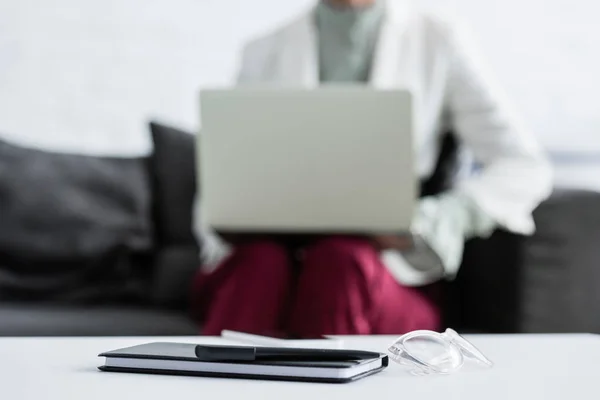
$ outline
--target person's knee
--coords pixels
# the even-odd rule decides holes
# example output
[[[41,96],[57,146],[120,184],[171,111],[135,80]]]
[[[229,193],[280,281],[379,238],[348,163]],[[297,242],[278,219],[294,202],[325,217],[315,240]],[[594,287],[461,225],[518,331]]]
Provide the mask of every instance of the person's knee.
[[[373,301],[371,287],[373,274],[369,271],[374,268],[374,260],[378,256],[368,241],[357,238],[331,237],[318,242],[306,250],[298,288],[296,295],[294,313],[290,327],[294,332],[300,335],[321,334],[369,334],[370,328],[369,315]]]
[[[374,266],[374,261],[377,257],[376,251],[372,244],[366,239],[347,237],[332,237],[321,240],[306,250],[305,259],[305,269],[317,269],[322,273],[327,271],[341,276],[355,273],[366,274],[370,274]]]
[[[327,303],[338,308],[357,309],[359,304],[369,303],[372,296],[372,288],[376,286],[380,277],[382,264],[376,250],[368,240],[359,238],[347,237],[331,237],[320,241],[307,250],[302,268],[299,292],[303,294],[309,293],[324,304]]]
[[[238,265],[248,269],[254,274],[259,275],[270,275],[283,273],[287,275],[289,271],[289,256],[286,248],[275,241],[263,240],[257,240],[239,245],[235,252],[235,256],[239,261]]]

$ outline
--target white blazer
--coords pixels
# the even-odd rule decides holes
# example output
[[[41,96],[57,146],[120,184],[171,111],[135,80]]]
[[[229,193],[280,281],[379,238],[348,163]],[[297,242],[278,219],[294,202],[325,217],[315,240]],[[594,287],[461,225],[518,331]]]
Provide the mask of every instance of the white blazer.
[[[386,1],[386,17],[376,49],[371,81],[373,87],[384,88],[402,87],[412,89],[417,109],[415,139],[417,167],[420,176],[425,177],[432,173],[438,154],[438,136],[450,129],[455,132],[476,160],[483,165],[482,174],[460,183],[460,189],[466,192],[503,227],[515,232],[529,234],[535,230],[530,212],[549,194],[551,186],[550,168],[543,153],[531,134],[520,125],[473,48],[452,23],[439,17],[411,11],[406,0]],[[270,84],[311,87],[319,85],[317,42],[313,8],[291,23],[262,38],[251,42],[244,48],[239,76],[239,84]]]
[[[529,234],[535,230],[531,212],[551,191],[551,170],[545,156],[532,136],[517,120],[466,36],[458,31],[455,25],[440,17],[412,11],[405,0],[395,0],[386,2],[386,16],[375,53],[370,84],[377,88],[410,88],[415,98],[416,111],[415,136],[416,167],[421,177],[427,177],[432,173],[438,154],[439,135],[452,129],[477,162],[482,165],[481,172],[458,183],[457,190],[467,195],[501,226],[516,233]],[[251,42],[244,48],[239,76],[239,84],[274,84],[282,86],[314,87],[319,84],[316,35],[313,8],[292,22],[266,36]],[[426,281],[396,271],[395,276],[404,284],[422,284]]]

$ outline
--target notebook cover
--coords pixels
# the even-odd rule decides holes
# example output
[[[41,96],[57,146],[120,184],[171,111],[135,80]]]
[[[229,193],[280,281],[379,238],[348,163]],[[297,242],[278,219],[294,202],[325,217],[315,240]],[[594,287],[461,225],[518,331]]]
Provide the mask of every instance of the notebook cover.
[[[342,383],[351,382],[379,372],[388,366],[388,357],[382,354],[373,352],[364,352],[372,354],[371,359],[382,359],[382,367],[348,378],[330,378],[286,376],[278,376],[247,373],[249,374],[214,372],[208,372],[137,368],[106,366],[99,366],[100,371],[172,375],[251,379],[289,381],[321,382],[326,383]],[[132,358],[145,359],[189,361],[197,361],[194,344],[174,343],[150,343],[107,352],[98,355],[102,357]],[[344,350],[337,350],[317,349],[318,353],[327,352],[344,352]],[[306,363],[306,368],[311,368],[311,364]],[[282,367],[288,363],[281,362]],[[311,351],[304,348],[302,351]],[[320,368],[323,364],[315,366]],[[343,366],[339,369],[347,368]],[[300,367],[304,366],[294,365]]]
[[[239,379],[267,380],[276,381],[308,382],[319,383],[349,383],[375,374],[380,372],[386,368],[388,364],[388,359],[386,355],[382,359],[382,366],[376,369],[348,378],[329,378],[307,377],[283,376],[266,375],[238,374],[218,373],[171,370],[128,368],[113,367],[99,366],[99,370],[106,372],[113,372],[130,373],[164,375],[189,376],[218,378]]]

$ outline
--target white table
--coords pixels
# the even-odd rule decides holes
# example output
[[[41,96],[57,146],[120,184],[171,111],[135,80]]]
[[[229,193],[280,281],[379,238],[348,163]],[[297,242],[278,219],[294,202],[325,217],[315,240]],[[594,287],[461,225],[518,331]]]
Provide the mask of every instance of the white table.
[[[341,385],[146,375],[99,372],[96,367],[105,361],[96,355],[104,351],[152,341],[171,341],[203,343],[220,343],[220,338],[29,338],[25,339],[11,338],[0,339],[0,398],[14,400],[30,399],[35,400],[103,400],[134,399],[153,400],[260,399],[311,400],[326,398],[341,400],[360,399],[440,399],[482,400],[493,399],[600,399],[600,365],[600,336],[588,335],[493,335],[489,336],[472,336],[468,338],[497,364],[491,369],[471,369],[447,376],[412,377],[402,366],[393,365],[382,373],[353,383]],[[394,338],[381,336],[344,338],[345,346],[360,349],[383,351]]]

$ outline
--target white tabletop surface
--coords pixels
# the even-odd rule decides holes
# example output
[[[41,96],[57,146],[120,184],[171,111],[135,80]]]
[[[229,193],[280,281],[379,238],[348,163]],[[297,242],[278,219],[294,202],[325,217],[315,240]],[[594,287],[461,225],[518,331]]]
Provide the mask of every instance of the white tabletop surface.
[[[358,399],[470,399],[600,399],[600,365],[600,336],[588,335],[492,335],[467,337],[496,363],[492,369],[467,369],[451,375],[418,377],[408,374],[402,366],[392,365],[381,373],[350,384],[322,384],[130,374],[101,372],[96,368],[105,360],[96,356],[104,351],[152,341],[171,341],[201,343],[218,343],[221,339],[195,337],[177,338],[0,338],[0,398],[14,400],[28,399],[37,400],[89,400],[141,399],[145,400],[230,399],[292,399],[313,400],[319,398],[329,398],[341,400]],[[359,349],[384,351],[394,337],[345,337],[344,346]]]

